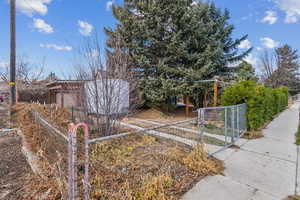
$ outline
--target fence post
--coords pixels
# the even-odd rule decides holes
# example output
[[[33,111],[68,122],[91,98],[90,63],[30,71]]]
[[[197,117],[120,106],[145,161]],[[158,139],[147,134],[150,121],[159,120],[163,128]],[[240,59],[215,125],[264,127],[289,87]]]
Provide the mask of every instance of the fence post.
[[[84,182],[84,199],[87,200],[89,199],[89,187],[90,189],[89,180],[89,135],[88,126],[84,123],[82,123],[78,125],[81,126],[83,126],[84,130],[85,142],[85,167]]]
[[[227,146],[228,140],[227,142],[228,130],[228,121],[227,116],[228,118],[227,114],[228,116],[227,109],[225,106],[225,117],[224,121],[225,125],[225,146]]]
[[[202,108],[198,109],[199,126],[200,141],[203,142],[204,128],[205,122],[204,113],[204,109],[200,109]]]
[[[235,113],[235,108],[233,107],[231,107],[231,131],[232,129],[231,134],[231,142],[233,145],[235,141],[234,138],[235,132],[234,134],[235,122],[235,115],[234,111]]]
[[[237,134],[238,132],[237,138],[240,138],[240,115],[238,114],[240,114],[239,110],[240,112],[240,107],[242,106],[238,105],[236,109],[237,115]]]
[[[69,127],[69,159],[70,163],[69,170],[69,185],[70,189],[69,200],[75,200],[77,197],[78,192],[77,187],[78,187],[77,182],[77,135],[76,131],[75,126],[72,122]]]
[[[74,200],[75,198],[75,169],[74,169],[76,165],[75,164],[74,147],[74,134],[75,136],[74,129],[74,124],[71,124],[70,123],[68,133],[69,131],[68,137],[69,135],[68,148],[68,183],[69,187],[68,194],[68,199],[70,200]]]
[[[87,200],[89,199],[89,135],[88,126],[84,123],[80,123],[76,125],[75,126],[72,122],[69,126],[69,148],[68,146],[69,154],[69,168],[68,166],[69,172],[69,200],[75,200],[77,197],[78,192],[77,187],[78,187],[77,182],[77,162],[76,164],[77,158],[77,130],[79,127],[83,127],[85,139],[85,172],[83,181],[84,189],[84,199]]]
[[[71,116],[72,118],[71,117],[73,123],[74,121],[74,106],[72,106],[71,109]]]

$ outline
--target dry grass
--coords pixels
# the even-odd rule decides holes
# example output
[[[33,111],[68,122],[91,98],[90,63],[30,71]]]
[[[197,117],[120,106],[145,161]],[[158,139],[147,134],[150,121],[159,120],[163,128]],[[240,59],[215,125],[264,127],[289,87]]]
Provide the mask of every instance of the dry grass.
[[[284,199],[285,200],[300,200],[300,196],[296,196],[298,195],[294,196],[290,196]]]
[[[66,148],[66,144],[62,141],[57,141],[60,140],[51,135],[44,129],[33,122],[31,114],[32,105],[26,104],[19,104],[13,108],[16,112],[13,118],[14,124],[21,129],[27,144],[27,148],[37,156],[39,160],[36,160],[35,163],[39,166],[40,170],[40,174],[36,174],[30,173],[26,178],[25,184],[26,186],[25,190],[26,194],[24,198],[29,199],[61,199],[65,196],[66,192],[66,158],[67,160],[66,154],[62,153],[67,153]]]
[[[243,138],[248,139],[258,139],[264,137],[262,133],[262,130],[258,130],[260,131],[248,131],[244,134]]]
[[[202,144],[198,144],[193,150],[187,157],[183,159],[183,163],[191,170],[196,171],[202,174],[209,175],[214,175],[218,174],[223,171],[224,167],[222,162],[208,157],[208,155],[204,150],[204,148]]]
[[[148,177],[147,176],[145,183],[142,188],[142,199],[150,200],[155,199],[165,200],[170,199],[167,193],[167,190],[172,187],[173,181],[172,177],[169,175],[158,175],[160,176]]]
[[[210,158],[204,153],[202,145],[193,150],[187,145],[166,139],[142,134],[135,134],[130,136],[94,144],[91,146],[90,157],[91,162],[90,171],[91,199],[134,200],[157,200],[155,199],[169,200],[178,199],[196,183],[202,178],[208,175],[212,175],[222,173],[223,169],[222,163],[216,159]],[[37,175],[33,174],[28,175],[26,186],[27,199],[62,199],[66,191],[66,176],[65,169],[67,156],[63,154],[67,152],[62,143],[54,137],[47,135],[47,131],[40,127],[33,124],[32,117],[29,112],[32,108],[26,104],[20,104],[15,107],[17,113],[15,120],[23,132],[31,150],[39,156],[38,163],[43,173]],[[82,178],[83,172],[83,168],[79,166],[79,178]],[[41,112],[48,116],[47,111],[43,111],[44,108],[39,108]],[[56,116],[66,117],[62,114]],[[79,163],[82,163],[79,155]]]
[[[150,108],[152,109],[138,110],[133,114],[129,117],[154,120],[154,121],[166,123],[176,121],[180,121],[194,118],[196,117],[196,113],[192,112],[191,111],[189,116],[186,116],[183,108],[179,108],[175,111],[172,113],[167,113],[157,108]]]
[[[65,199],[66,196],[67,180],[65,176],[60,168],[60,166],[59,161],[55,164],[50,165],[48,161],[44,159],[42,159],[37,162],[42,172],[41,174],[35,174],[31,173],[26,176],[25,183],[26,187],[25,189],[26,193],[25,198],[28,199],[50,199],[54,200]]]
[[[212,158],[208,158],[207,154],[203,152],[202,145],[193,150],[189,146],[166,139],[140,134],[134,135],[100,143],[95,144],[92,148],[91,155],[92,166],[91,173],[92,199],[122,199],[153,200],[160,199],[167,200],[178,199],[196,183],[202,178],[208,175],[212,175],[222,173],[223,169],[222,163]]]
[[[179,129],[182,128],[187,128],[193,130],[197,130],[197,126],[196,126],[191,123],[186,123],[178,124],[174,126],[162,126],[161,128],[157,128],[157,125],[153,125],[152,123],[142,122],[134,120],[129,120],[127,119],[123,121],[132,125],[138,126],[142,128],[148,129],[155,128],[156,131],[168,134],[177,136],[188,139],[199,141],[200,138],[198,133],[193,133],[189,131],[181,130]],[[209,144],[220,146],[224,146],[225,144],[225,142],[216,138],[205,135],[204,134],[203,140],[204,138],[204,143]],[[173,128],[177,126],[180,128]]]
[[[44,119],[47,119],[47,121],[50,121],[52,125],[59,129],[64,133],[66,134],[68,125],[71,122],[70,118],[71,120],[70,112],[65,108],[58,107],[57,105],[51,105],[35,104],[31,104],[32,107],[41,114]]]

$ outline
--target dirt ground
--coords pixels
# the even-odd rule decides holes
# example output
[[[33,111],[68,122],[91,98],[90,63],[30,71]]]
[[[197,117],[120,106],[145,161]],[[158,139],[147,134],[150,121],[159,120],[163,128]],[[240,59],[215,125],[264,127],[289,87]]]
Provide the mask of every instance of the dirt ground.
[[[95,143],[90,147],[90,171],[91,199],[121,199],[152,200],[156,199],[171,200],[180,199],[181,195],[191,188],[194,184],[207,175],[213,175],[222,173],[223,169],[223,164],[219,161],[208,157],[201,147],[193,149],[184,144],[167,139],[141,134],[133,134],[133,135],[103,142]],[[4,146],[0,142],[0,178],[1,182],[0,191],[1,199],[27,199],[22,197],[22,193],[27,192],[26,196],[31,195],[28,199],[38,199],[48,193],[47,199],[61,199],[65,192],[64,175],[64,170],[60,170],[53,162],[57,152],[51,148],[62,149],[55,139],[51,140],[47,136],[47,131],[32,125],[32,120],[25,105],[19,105],[17,110],[18,114],[16,120],[24,134],[30,150],[46,159],[39,162],[40,166],[46,176],[31,178],[31,184],[27,184],[25,179],[26,175],[30,169],[22,155],[21,150],[21,142],[18,136],[15,140],[9,139]],[[78,154],[78,158],[79,179],[82,179],[83,171],[82,153],[79,149]],[[58,118],[66,119],[62,111],[62,115]],[[77,145],[81,150],[81,141]],[[78,187],[82,189],[81,180]],[[66,158],[62,152],[60,156]],[[21,187],[23,182],[26,188]],[[13,169],[5,166],[13,166]]]
[[[202,178],[208,175],[214,175],[222,172],[223,168],[222,164],[216,160],[207,158],[199,152],[196,152],[187,145],[163,138],[140,134],[133,135],[105,142],[94,144],[91,148],[91,175],[91,184],[92,188],[91,195],[92,199],[128,199],[147,200],[158,199],[171,200],[180,199],[181,195],[187,191],[197,182]],[[204,160],[200,160],[204,157]]]
[[[195,118],[197,117],[197,113],[192,111],[190,111],[189,116],[186,116],[185,112],[183,108],[179,108],[174,111],[175,112],[169,113],[164,112],[161,110],[152,108],[152,109],[137,110],[136,112],[131,114],[129,117],[131,117],[143,119],[147,119],[163,123],[170,123],[170,122],[186,120]]]
[[[3,104],[0,104],[0,129],[4,128],[8,128],[9,124],[9,114],[7,106]]]
[[[26,175],[31,171],[30,167],[27,162],[21,151],[22,142],[21,144],[21,138],[14,133],[10,133],[8,134],[1,134],[0,137],[0,199],[11,200],[16,200],[23,199],[24,189],[24,183]]]

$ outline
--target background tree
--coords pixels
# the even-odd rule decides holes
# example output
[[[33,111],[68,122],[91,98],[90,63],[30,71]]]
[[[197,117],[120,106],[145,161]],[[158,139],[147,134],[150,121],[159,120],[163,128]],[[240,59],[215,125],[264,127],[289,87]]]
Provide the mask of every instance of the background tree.
[[[291,90],[296,90],[299,86],[299,68],[300,66],[298,61],[299,57],[297,53],[297,50],[293,50],[289,45],[284,45],[278,48],[274,51],[273,55],[266,52],[261,59],[264,70],[265,77],[264,81],[267,86],[277,88],[282,86],[286,86]]]
[[[127,91],[129,94],[132,87],[127,88],[123,81],[131,83],[133,82],[131,72],[128,68],[128,57],[126,52],[122,51],[120,40],[116,39],[114,43],[115,48],[116,46],[115,53],[108,59],[110,63],[102,61],[100,50],[101,48],[97,36],[94,36],[87,40],[79,52],[80,61],[75,67],[75,80],[84,82],[84,86],[78,95],[82,101],[82,108],[79,116],[80,120],[88,123],[92,131],[101,136],[115,135],[119,128],[119,120],[128,114],[128,110],[122,110],[124,101],[126,101]]]
[[[28,58],[23,55],[18,57],[17,61],[16,70],[16,79],[19,86],[23,88],[28,86],[37,81],[42,79],[44,75],[45,63],[45,57],[42,62],[37,64],[30,62]],[[5,66],[0,72],[0,78],[2,81],[9,82],[9,65]]]
[[[237,47],[247,36],[234,40],[231,36],[234,27],[228,23],[229,13],[227,10],[223,12],[215,7],[214,3],[205,3],[199,2],[195,4],[192,0],[148,0],[150,1],[125,0],[123,6],[113,6],[113,14],[119,23],[114,30],[108,28],[104,29],[108,37],[107,44],[109,48],[107,51],[109,55],[113,55],[115,50],[112,41],[119,35],[122,42],[122,48],[128,50],[130,67],[133,70],[137,71],[140,77],[138,86],[140,90],[143,103],[150,106],[161,106],[170,105],[176,96],[181,95],[189,96],[193,98],[195,102],[199,104],[202,100],[198,101],[206,87],[199,80],[210,79],[227,71],[227,67],[228,63],[239,61],[249,53],[251,49],[239,55]]]
[[[21,56],[18,56],[17,60],[16,69],[16,79],[17,93],[18,101],[23,101],[27,102],[36,101],[43,102],[47,102],[48,96],[48,91],[46,85],[51,80],[49,79],[44,80],[45,76],[44,72],[45,66],[45,59],[43,59],[41,63],[33,63],[24,55]],[[8,65],[0,71],[0,81],[9,82],[9,65]]]
[[[270,51],[264,50],[263,54],[260,57],[260,64],[262,71],[261,78],[265,85],[269,87],[274,87],[275,83],[274,77],[272,76],[276,68],[275,58],[274,58],[275,56],[273,52],[272,53],[268,52]]]
[[[258,80],[255,73],[255,70],[251,64],[245,61],[242,61],[237,67],[236,78],[239,80],[251,80],[256,81]]]

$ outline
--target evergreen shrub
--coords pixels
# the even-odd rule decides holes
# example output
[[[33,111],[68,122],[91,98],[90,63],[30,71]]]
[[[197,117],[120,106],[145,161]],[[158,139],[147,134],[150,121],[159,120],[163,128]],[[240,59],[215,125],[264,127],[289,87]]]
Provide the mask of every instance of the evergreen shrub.
[[[268,88],[256,83],[253,81],[242,81],[226,88],[225,88],[222,94],[221,101],[223,106],[227,106],[240,104],[245,103],[247,104],[247,122],[248,130],[257,130],[261,128],[265,123],[273,119],[277,114],[281,112],[287,107],[288,103],[288,89],[284,87],[280,88]]]

